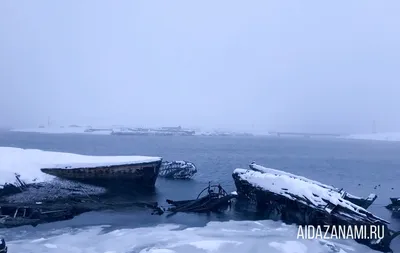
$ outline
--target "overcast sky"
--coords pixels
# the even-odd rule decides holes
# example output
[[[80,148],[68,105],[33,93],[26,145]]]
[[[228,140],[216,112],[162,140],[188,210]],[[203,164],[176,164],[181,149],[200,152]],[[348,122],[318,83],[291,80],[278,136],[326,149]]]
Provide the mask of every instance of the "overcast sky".
[[[153,126],[168,125],[262,131],[280,130],[327,132],[371,132],[374,119],[379,131],[400,131],[400,1],[278,1],[261,0],[257,1],[149,1],[25,1],[3,0],[0,5],[0,126],[28,127],[46,123],[49,116],[55,125],[72,124]]]

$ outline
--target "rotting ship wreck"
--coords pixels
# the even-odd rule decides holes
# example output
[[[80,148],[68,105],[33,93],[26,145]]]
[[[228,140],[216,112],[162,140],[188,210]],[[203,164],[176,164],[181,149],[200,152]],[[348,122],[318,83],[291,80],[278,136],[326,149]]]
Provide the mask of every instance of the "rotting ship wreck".
[[[1,177],[0,178],[0,227],[13,227],[25,225],[32,225],[70,219],[79,214],[90,211],[131,207],[140,208],[153,208],[154,203],[149,201],[148,197],[152,195],[162,162],[162,157],[136,156],[91,156],[58,152],[6,147],[0,147],[0,154],[4,154],[0,166]],[[21,174],[13,172],[13,168],[25,168],[25,172],[20,170]],[[146,194],[142,196],[142,188]],[[52,163],[57,160],[57,164]]]
[[[377,251],[394,253],[390,246],[393,239],[400,235],[400,231],[394,231],[389,228],[389,222],[377,216],[366,210],[374,201],[377,197],[374,193],[364,199],[350,194],[341,189],[299,176],[286,172],[251,163],[248,170],[239,168],[235,169],[232,175],[237,189],[238,197],[245,199],[256,205],[257,210],[264,218],[274,220],[280,220],[289,224],[295,224],[301,226],[310,226],[318,228],[329,233],[334,232],[334,228],[344,227],[361,230],[365,228],[363,237],[351,237],[357,242],[363,244]],[[378,236],[374,235],[374,231],[380,231]]]
[[[55,165],[50,168],[43,168],[40,170],[44,173],[55,176],[60,178],[108,188],[112,188],[125,186],[132,187],[154,187],[157,179],[162,162],[162,157],[145,157],[136,161],[120,163],[105,163],[101,164],[97,163],[89,164],[65,164]]]

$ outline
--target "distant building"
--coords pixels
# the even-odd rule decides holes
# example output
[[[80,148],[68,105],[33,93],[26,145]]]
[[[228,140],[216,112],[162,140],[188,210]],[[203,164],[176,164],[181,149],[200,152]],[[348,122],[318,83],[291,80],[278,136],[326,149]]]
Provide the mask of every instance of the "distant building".
[[[182,129],[182,127],[180,126],[176,127],[162,127],[161,129],[165,130],[176,131],[181,131]]]

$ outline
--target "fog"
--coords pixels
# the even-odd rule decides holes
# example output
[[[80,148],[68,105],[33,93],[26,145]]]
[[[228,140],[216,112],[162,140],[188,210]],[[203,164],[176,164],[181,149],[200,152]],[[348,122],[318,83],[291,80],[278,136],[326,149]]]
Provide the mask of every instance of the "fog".
[[[295,131],[356,133],[371,132],[374,119],[378,131],[400,131],[400,32],[399,1],[276,1],[186,1],[5,1],[0,1],[0,125],[12,127],[35,127],[39,124],[47,124],[48,117],[54,125],[77,124],[105,125],[120,124],[135,126],[180,126],[253,131]]]

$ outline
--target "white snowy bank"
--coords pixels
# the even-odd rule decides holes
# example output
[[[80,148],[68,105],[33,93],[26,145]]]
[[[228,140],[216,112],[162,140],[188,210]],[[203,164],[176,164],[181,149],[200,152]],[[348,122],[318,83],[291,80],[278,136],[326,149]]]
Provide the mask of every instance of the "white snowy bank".
[[[118,229],[104,234],[104,227],[99,226],[77,229],[68,228],[60,230],[53,230],[45,232],[36,232],[33,236],[26,233],[18,234],[19,240],[17,238],[8,240],[9,252],[77,253],[123,253],[127,252],[148,253],[221,253],[225,252],[236,253],[250,252],[255,253],[370,253],[376,252],[351,240],[341,240],[335,239],[329,240],[314,239],[306,240],[297,238],[298,229],[294,226],[285,225],[280,222],[266,221],[229,221],[227,222],[210,222],[204,227],[196,227],[180,230],[178,225],[170,224],[161,225],[154,227],[146,227],[131,229]],[[8,238],[7,234],[2,235]]]
[[[21,132],[32,133],[53,134],[94,134],[107,135],[111,134],[112,130],[113,129],[103,128],[96,129],[93,131],[88,131],[92,128],[86,127],[46,127],[44,128],[27,128],[15,129],[11,129],[12,132]]]
[[[41,182],[55,178],[40,171],[41,168],[63,168],[86,167],[95,167],[146,162],[150,162],[160,160],[160,157],[138,156],[89,156],[69,153],[45,151],[34,149],[26,149],[7,147],[0,147],[0,189],[6,183],[15,183],[16,180],[15,173],[21,175],[20,179],[26,183]]]
[[[384,133],[366,134],[354,134],[346,136],[343,138],[349,139],[368,140],[387,141],[400,141],[400,132],[393,132],[391,133]]]

